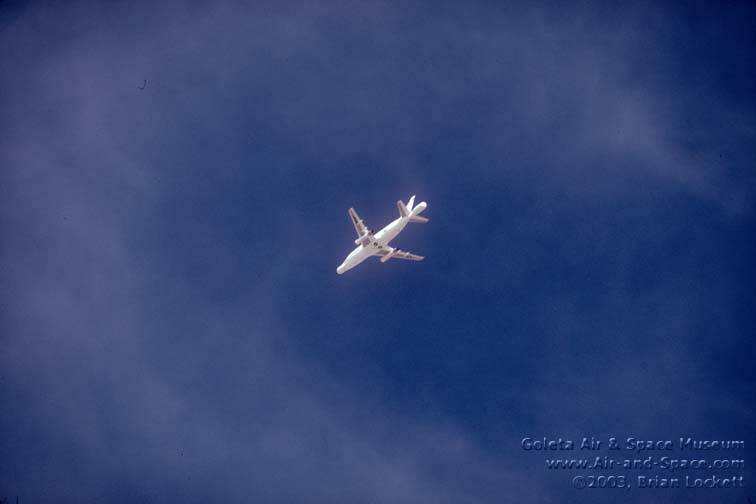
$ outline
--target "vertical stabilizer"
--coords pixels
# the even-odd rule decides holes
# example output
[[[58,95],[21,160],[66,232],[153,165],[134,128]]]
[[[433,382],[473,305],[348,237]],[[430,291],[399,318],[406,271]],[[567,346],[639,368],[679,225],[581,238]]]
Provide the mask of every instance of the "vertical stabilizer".
[[[410,217],[409,222],[423,223],[428,222],[427,218],[420,216],[420,215],[427,207],[427,203],[423,201],[416,206],[413,207],[410,213]]]

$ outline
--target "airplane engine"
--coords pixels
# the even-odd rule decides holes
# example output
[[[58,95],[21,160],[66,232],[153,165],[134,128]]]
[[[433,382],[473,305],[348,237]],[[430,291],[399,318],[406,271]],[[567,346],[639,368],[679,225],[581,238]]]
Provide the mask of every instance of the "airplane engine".
[[[380,258],[380,260],[383,264],[384,263],[393,257],[395,253],[394,251],[393,251],[388,254]]]

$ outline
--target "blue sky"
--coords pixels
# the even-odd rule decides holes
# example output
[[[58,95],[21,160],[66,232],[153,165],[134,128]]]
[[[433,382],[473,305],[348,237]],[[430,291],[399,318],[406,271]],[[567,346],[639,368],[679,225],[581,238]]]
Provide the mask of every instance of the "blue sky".
[[[653,492],[576,491],[567,472],[547,471],[542,455],[522,452],[522,437],[604,437],[745,439],[746,481],[754,480],[754,261],[756,8],[746,2],[665,4],[438,2],[253,3],[29,3],[7,0],[0,4],[0,200],[2,315],[0,366],[0,497],[29,502],[471,502],[746,502],[747,490]],[[353,246],[354,232],[345,210],[352,205],[375,230],[396,217],[395,201],[413,195],[428,202],[429,224],[409,226],[394,244],[427,257],[423,263],[371,260],[340,277],[334,270]]]

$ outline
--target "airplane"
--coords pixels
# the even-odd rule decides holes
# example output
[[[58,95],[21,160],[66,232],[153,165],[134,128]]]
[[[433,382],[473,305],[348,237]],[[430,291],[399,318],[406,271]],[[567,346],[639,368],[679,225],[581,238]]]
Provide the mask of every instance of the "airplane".
[[[415,206],[414,202],[415,198],[413,194],[406,205],[400,200],[396,202],[400,216],[375,234],[369,230],[353,208],[349,208],[349,214],[358,236],[355,242],[358,246],[348,255],[344,261],[336,270],[337,274],[342,274],[358,265],[371,256],[380,256],[380,261],[384,263],[393,258],[417,261],[423,260],[423,257],[389,246],[389,242],[399,234],[409,222],[424,223],[430,220],[419,215],[427,208],[427,202],[422,202]]]

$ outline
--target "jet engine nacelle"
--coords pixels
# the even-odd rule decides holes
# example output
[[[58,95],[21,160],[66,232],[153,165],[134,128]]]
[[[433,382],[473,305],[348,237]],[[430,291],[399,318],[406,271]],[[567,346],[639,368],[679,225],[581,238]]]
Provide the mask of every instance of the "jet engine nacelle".
[[[395,251],[393,251],[380,258],[380,262],[384,263],[390,259],[395,255]]]

